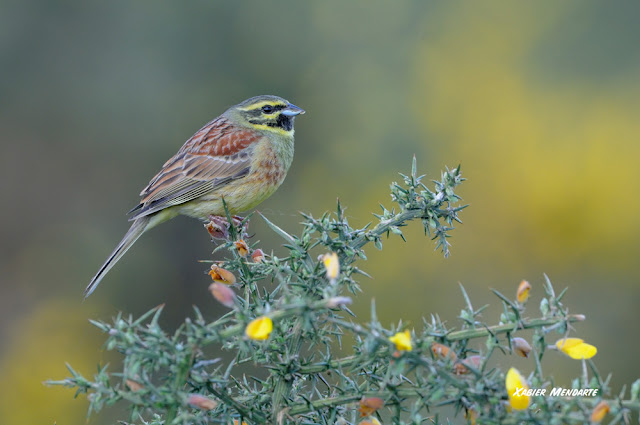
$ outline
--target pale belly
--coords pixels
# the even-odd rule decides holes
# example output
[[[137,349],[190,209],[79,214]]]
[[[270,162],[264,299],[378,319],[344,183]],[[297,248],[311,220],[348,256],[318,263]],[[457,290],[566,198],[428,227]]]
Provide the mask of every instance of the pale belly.
[[[172,207],[175,213],[205,220],[211,215],[224,216],[225,211],[222,199],[223,197],[229,211],[233,215],[235,215],[253,208],[271,196],[279,187],[282,181],[268,183],[255,179],[245,181],[241,180],[232,182],[216,191],[197,199],[184,204]]]

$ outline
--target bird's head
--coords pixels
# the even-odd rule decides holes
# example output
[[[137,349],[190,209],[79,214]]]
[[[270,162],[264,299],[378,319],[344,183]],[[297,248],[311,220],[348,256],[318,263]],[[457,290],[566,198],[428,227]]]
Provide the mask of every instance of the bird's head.
[[[229,118],[241,125],[258,130],[286,136],[292,136],[294,131],[293,127],[295,117],[300,114],[305,114],[304,110],[279,97],[270,95],[261,95],[246,100],[228,109],[224,114]]]

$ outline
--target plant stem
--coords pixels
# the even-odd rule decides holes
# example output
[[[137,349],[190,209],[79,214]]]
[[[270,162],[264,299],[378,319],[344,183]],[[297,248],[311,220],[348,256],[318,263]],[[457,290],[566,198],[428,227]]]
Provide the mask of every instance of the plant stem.
[[[336,397],[317,400],[310,403],[302,403],[291,406],[288,412],[290,415],[301,414],[313,411],[320,408],[327,407],[349,404],[358,401],[363,397],[378,397],[384,399],[391,395],[390,391],[379,391],[375,392],[364,392],[360,394],[347,395]],[[393,391],[393,393],[396,397],[423,397],[423,395],[417,390],[413,388],[399,388]],[[454,403],[455,399],[438,402],[438,406]]]
[[[354,240],[351,245],[355,249],[361,248],[371,241],[366,237],[378,237],[384,235],[393,226],[397,226],[404,223],[404,222],[423,217],[425,215],[425,211],[421,209],[416,209],[412,210],[407,210],[400,213],[388,220],[382,221],[372,229]]]
[[[554,325],[565,320],[570,323],[576,322],[585,320],[582,315],[570,315],[563,318],[552,318],[548,319],[540,318],[520,322],[519,326],[513,323],[491,326],[479,329],[465,329],[451,332],[447,334],[437,335],[442,337],[451,342],[460,340],[476,338],[491,335],[506,333],[514,331],[514,328],[521,329],[541,328],[541,327]],[[353,356],[349,356],[341,359],[304,366],[299,369],[299,373],[308,374],[319,373],[330,369],[351,367],[362,360]],[[353,331],[364,335],[368,335],[368,331],[359,325],[334,319],[333,321]]]
[[[305,310],[315,310],[327,308],[330,300],[323,300],[309,303],[299,302],[284,306],[278,310],[270,312],[268,315],[272,320],[278,320],[299,314]],[[230,326],[218,331],[217,328],[220,326],[209,327],[213,334],[213,335],[205,339],[205,345],[214,341],[225,340],[231,337],[239,335],[243,333],[247,325],[243,323],[238,323],[238,324]]]
[[[518,324],[510,323],[485,327],[480,329],[466,329],[452,332],[442,336],[449,341],[454,341],[472,338],[476,338],[496,334],[507,333],[519,329],[526,329],[539,328],[554,325],[565,321],[569,323],[584,321],[584,316],[577,314],[559,318],[539,318],[526,321],[520,321]]]

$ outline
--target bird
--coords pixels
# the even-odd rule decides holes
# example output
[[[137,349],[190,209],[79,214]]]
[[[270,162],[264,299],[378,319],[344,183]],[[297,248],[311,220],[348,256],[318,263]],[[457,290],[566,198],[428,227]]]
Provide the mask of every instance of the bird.
[[[141,199],[139,204],[129,212],[132,225],[123,238],[92,279],[84,292],[84,299],[91,295],[107,273],[124,255],[143,233],[179,215],[184,215],[206,221],[210,216],[226,216],[225,205],[232,215],[251,209],[272,195],[283,182],[294,157],[294,121],[296,116],[306,113],[303,109],[278,96],[262,95],[253,97],[227,109],[223,114],[209,122],[189,138],[172,158],[168,160],[140,193]]]

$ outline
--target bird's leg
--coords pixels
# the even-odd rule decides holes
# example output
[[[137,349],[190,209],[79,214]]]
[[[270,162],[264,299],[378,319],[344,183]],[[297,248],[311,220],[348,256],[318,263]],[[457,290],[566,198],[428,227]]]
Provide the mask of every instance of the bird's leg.
[[[231,235],[229,231],[231,224],[235,230],[239,239],[243,239],[247,237],[248,226],[248,222],[243,225],[242,223],[245,218],[238,216],[232,216],[230,224],[225,216],[219,216],[209,215],[209,223],[205,223],[205,227],[213,239],[220,239],[229,240]]]

